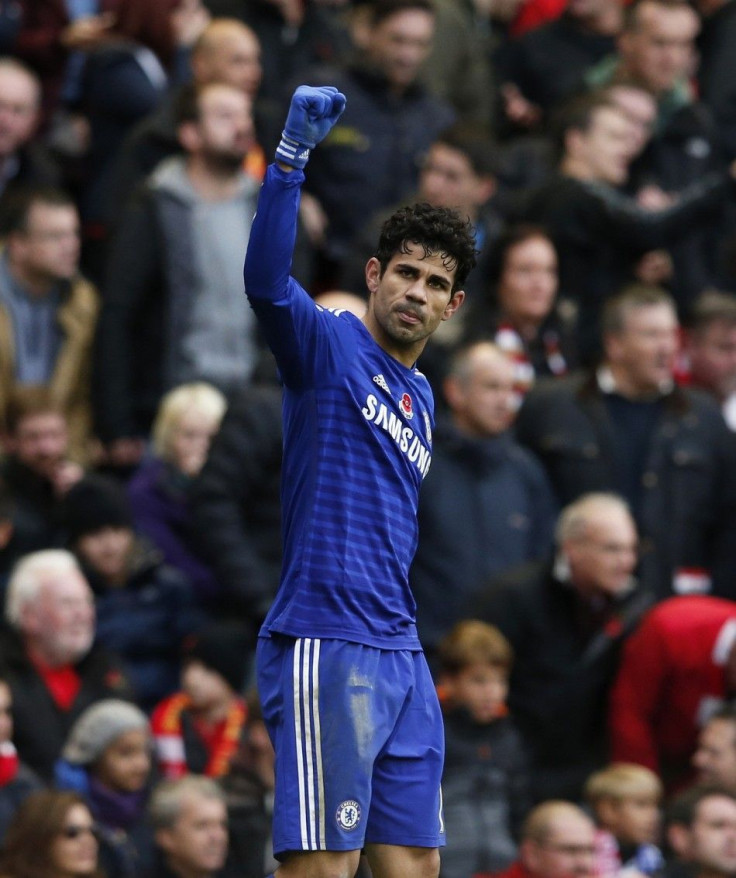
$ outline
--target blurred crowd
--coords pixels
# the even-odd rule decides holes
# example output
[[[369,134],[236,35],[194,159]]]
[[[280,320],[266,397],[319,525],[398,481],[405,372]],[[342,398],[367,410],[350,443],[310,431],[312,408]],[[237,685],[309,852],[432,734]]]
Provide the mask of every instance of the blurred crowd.
[[[309,160],[292,272],[321,306],[363,312],[367,295],[364,271],[384,220],[403,202],[455,207],[474,224],[478,256],[461,313],[432,339],[418,365],[433,386],[437,407],[432,466],[421,490],[419,545],[411,573],[418,626],[444,709],[447,753],[443,791],[447,837],[440,878],[736,878],[736,101],[736,0],[0,0],[0,664],[0,877],[5,878],[231,878],[261,878],[274,869],[269,837],[275,765],[254,685],[253,657],[258,630],[277,589],[281,557],[281,411],[278,375],[243,293],[242,264],[261,179],[274,151],[295,85],[335,85],[348,97],[345,113]]]

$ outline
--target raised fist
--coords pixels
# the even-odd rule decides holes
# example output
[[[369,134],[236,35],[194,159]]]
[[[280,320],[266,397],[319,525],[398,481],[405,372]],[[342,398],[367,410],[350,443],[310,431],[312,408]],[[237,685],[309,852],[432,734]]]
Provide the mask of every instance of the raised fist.
[[[276,152],[277,159],[295,168],[303,168],[309,156],[310,150],[323,140],[344,110],[346,103],[346,97],[334,87],[328,86],[317,87],[299,86],[293,95],[281,141]]]

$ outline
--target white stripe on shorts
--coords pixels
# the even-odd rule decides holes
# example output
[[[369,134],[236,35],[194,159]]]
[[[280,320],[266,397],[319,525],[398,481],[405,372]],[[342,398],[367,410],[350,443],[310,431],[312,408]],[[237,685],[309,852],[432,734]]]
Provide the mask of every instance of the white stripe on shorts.
[[[321,752],[321,734],[319,716],[319,673],[320,639],[298,638],[295,643],[293,666],[294,712],[295,720],[294,727],[299,795],[300,830],[303,850],[325,850],[324,779]]]

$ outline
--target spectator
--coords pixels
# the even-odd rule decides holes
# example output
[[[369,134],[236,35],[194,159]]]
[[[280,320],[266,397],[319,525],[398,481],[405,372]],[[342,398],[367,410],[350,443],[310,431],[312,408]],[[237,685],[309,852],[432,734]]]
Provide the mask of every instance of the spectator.
[[[532,563],[499,577],[471,604],[471,615],[497,626],[510,642],[516,656],[510,679],[509,707],[531,751],[532,794],[536,800],[560,796],[579,799],[586,776],[606,762],[605,706],[623,643],[652,599],[646,587],[638,586],[632,576],[636,562],[637,536],[633,519],[624,501],[615,495],[596,493],[583,496],[563,510],[557,524],[557,556],[554,562]]]
[[[63,545],[64,539],[60,510],[63,497],[72,485],[82,477],[83,469],[69,458],[68,431],[66,417],[45,388],[25,388],[14,393],[9,402],[6,414],[5,458],[0,467],[7,494],[12,506],[12,554],[17,557],[32,551]]]
[[[4,416],[13,390],[31,385],[46,387],[52,400],[61,408],[68,421],[70,445],[75,455],[82,460],[90,457],[92,436],[90,385],[92,347],[99,307],[97,292],[79,273],[80,239],[79,215],[71,197],[60,190],[36,188],[24,190],[7,202],[3,215],[5,248],[0,260],[0,317],[3,333],[0,400]]]
[[[255,635],[264,618],[278,587],[281,564],[281,514],[280,491],[282,444],[281,393],[276,387],[252,387],[242,388],[234,398],[225,415],[220,431],[214,440],[206,463],[193,485],[191,500],[197,547],[214,571],[221,593],[218,609],[221,615],[238,618],[248,624]]]
[[[485,295],[470,306],[466,321],[466,335],[470,337],[490,336],[514,363],[515,409],[519,407],[524,397],[538,377],[560,377],[576,364],[576,354],[570,325],[557,307],[558,277],[557,254],[553,243],[547,232],[538,226],[523,224],[508,227],[493,247],[486,277]]]
[[[49,121],[63,101],[78,99],[79,79],[83,62],[82,53],[105,43],[109,38],[109,29],[114,20],[111,10],[115,4],[110,0],[94,0],[78,8],[70,9],[67,4],[58,0],[19,0],[21,9],[21,27],[12,51],[39,73],[41,79],[45,122]]]
[[[161,0],[153,5],[141,0],[117,0],[115,18],[109,30],[109,40],[85,54],[79,105],[89,123],[89,145],[85,155],[81,209],[89,244],[97,244],[107,231],[99,226],[106,218],[108,192],[116,159],[124,138],[136,123],[156,110],[168,91],[190,79],[189,50],[209,21],[209,13],[199,0]]]
[[[623,17],[621,0],[571,0],[560,17],[508,42],[496,55],[505,127],[517,132],[538,128],[550,111],[556,105],[573,96],[583,88],[585,71],[615,50],[615,39],[621,28]]]
[[[179,138],[186,155],[173,157],[160,164],[123,217],[110,253],[98,342],[96,398],[101,438],[107,443],[113,462],[129,464],[139,458],[162,394],[173,387],[191,381],[205,380],[230,393],[251,378],[258,357],[254,317],[243,296],[242,248],[248,237],[257,194],[257,184],[242,171],[242,163],[253,137],[253,124],[247,99],[240,90],[226,84],[212,84],[184,94],[179,109]]]
[[[690,384],[707,392],[716,399],[731,430],[736,430],[736,295],[710,291],[703,294],[695,301],[687,323],[684,338],[683,352]]]
[[[54,763],[75,720],[90,704],[104,697],[130,697],[130,687],[121,669],[102,646],[93,645],[95,629],[93,595],[73,556],[63,550],[47,550],[25,556],[15,567],[9,582],[5,600],[5,615],[8,626],[0,638],[0,666],[12,692],[14,709],[14,740],[21,758],[46,781],[52,777]]]
[[[35,72],[18,59],[10,57],[0,57],[0,166],[0,193],[7,194],[16,187],[30,185],[58,185],[60,181],[60,172],[50,154],[37,136],[41,105],[41,84]]]
[[[698,15],[686,0],[634,0],[625,10],[624,25],[618,41],[618,53],[602,60],[587,76],[589,86],[599,87],[620,81],[632,82],[646,88],[657,98],[658,110],[656,124],[646,147],[630,169],[634,186],[656,186],[668,193],[682,193],[685,188],[724,166],[722,135],[708,107],[698,100],[692,76],[697,70],[696,39],[700,26]],[[688,234],[679,239],[676,246],[668,246],[674,265],[671,288],[685,315],[692,300],[717,280],[717,249],[713,239],[721,233],[721,213],[712,213],[688,229]]]
[[[428,150],[421,164],[417,189],[409,200],[420,202],[427,202],[436,207],[451,207],[470,220],[473,225],[478,253],[476,266],[470,274],[465,286],[469,303],[474,303],[486,290],[488,265],[493,246],[501,231],[503,220],[492,200],[496,187],[497,148],[484,129],[471,124],[456,123],[439,134]],[[399,205],[381,211],[363,226],[347,260],[341,282],[342,286],[362,296],[366,295],[365,264],[373,253],[383,223]],[[424,352],[422,361],[424,366],[428,352]],[[448,343],[457,339],[451,335]]]
[[[689,595],[668,599],[652,609],[626,645],[611,695],[609,727],[613,758],[617,761],[637,762],[658,773],[668,789],[679,789],[691,778],[690,763],[697,746],[699,730],[708,718],[736,689],[736,602],[703,595]]]
[[[697,748],[693,756],[692,763],[697,773],[696,780],[698,784],[718,786],[732,794],[736,793],[736,711],[732,705],[725,705],[712,714],[702,727],[698,736]]]
[[[691,235],[694,221],[700,222],[724,201],[731,177],[716,171],[701,175],[674,200],[660,196],[649,201],[650,208],[618,191],[628,181],[630,166],[636,150],[638,134],[627,113],[605,94],[591,95],[573,101],[560,111],[556,127],[559,162],[556,176],[529,193],[521,212],[523,220],[541,224],[550,230],[558,253],[561,294],[578,305],[577,332],[580,356],[588,363],[595,361],[600,353],[599,320],[603,304],[625,284],[638,277],[643,255],[665,247],[681,247],[685,237]],[[661,269],[662,281],[668,278],[666,266]]]
[[[249,640],[240,625],[219,623],[190,639],[184,646],[180,691],[162,701],[154,710],[151,720],[160,776],[175,779],[189,772],[219,778],[228,773],[231,761],[238,750],[247,722],[247,706],[241,695],[245,680],[247,667],[246,648]]]
[[[643,766],[624,763],[614,763],[590,776],[586,781],[584,792],[598,826],[597,841],[600,872],[609,875],[619,875],[622,869],[644,875],[658,875],[664,864],[664,858],[658,846],[660,831],[660,808],[663,795],[663,786],[657,775]]]
[[[217,433],[226,408],[226,399],[217,389],[203,382],[179,386],[166,394],[161,402],[153,426],[153,453],[144,459],[127,485],[136,530],[147,537],[163,553],[164,561],[177,569],[189,580],[200,603],[211,605],[219,595],[219,588],[213,569],[193,549],[195,538],[190,502],[193,485],[206,461],[211,441]]]
[[[417,185],[419,160],[438,134],[455,119],[450,107],[429,94],[419,83],[420,71],[432,45],[435,19],[431,4],[424,0],[382,0],[372,6],[366,44],[358,57],[344,69],[328,68],[302,73],[304,82],[328,81],[347,97],[347,108],[328,136],[311,157],[306,191],[317,198],[327,217],[325,254],[337,266],[342,266],[365,218],[402,200]],[[324,282],[331,287],[333,278],[327,277]]]
[[[440,640],[463,615],[469,602],[478,594],[489,579],[523,563],[545,558],[552,549],[556,504],[541,464],[517,444],[512,435],[513,366],[505,354],[488,341],[464,346],[454,358],[443,388],[450,416],[436,427],[432,466],[422,486],[419,504],[419,541],[409,577],[417,605],[417,625],[423,648],[431,659]]]
[[[251,103],[255,100],[262,76],[260,43],[254,32],[239,21],[232,19],[214,18],[202,32],[192,48],[189,61],[194,85],[199,88],[214,82],[227,83],[241,90]],[[166,158],[183,151],[178,136],[177,106],[182,91],[180,87],[167,95],[157,110],[137,124],[124,141],[111,176],[108,201],[108,219],[116,224],[120,207],[141,182]],[[259,163],[261,176],[265,168],[265,160],[259,148]],[[252,160],[257,158],[252,148],[248,154]],[[262,123],[258,117],[259,130]]]
[[[674,386],[673,373],[677,344],[677,320],[673,300],[660,289],[638,285],[627,288],[607,303],[603,316],[604,360],[600,369],[541,385],[530,392],[516,422],[518,440],[540,456],[562,505],[589,491],[617,490],[627,499],[638,525],[644,548],[641,560],[643,575],[661,597],[694,589],[728,596],[733,594],[734,546],[733,535],[736,500],[734,440],[714,402],[696,391]]]
[[[667,841],[674,854],[674,858],[661,873],[664,878],[678,878],[684,874],[696,878],[730,878],[736,873],[736,796],[716,787],[696,787],[673,801],[666,815],[666,829]]]
[[[702,18],[702,27],[697,46],[699,61],[697,81],[701,99],[710,109],[723,142],[724,149],[729,159],[736,156],[736,116],[734,112],[734,100],[736,96],[736,80],[731,63],[732,50],[736,40],[736,6],[729,0],[698,0],[693,4]]]
[[[12,694],[9,684],[0,677],[0,847],[2,846],[8,827],[17,809],[27,796],[42,787],[41,782],[32,770],[20,760],[12,740],[13,735]]]
[[[516,857],[516,845],[523,820],[530,806],[528,765],[520,737],[508,715],[505,703],[508,689],[508,676],[513,659],[511,646],[496,628],[474,620],[466,620],[456,624],[439,644],[440,672],[439,685],[444,711],[446,749],[443,779],[443,810],[448,842],[441,856],[441,878],[462,878],[480,872],[496,872],[510,865]]]
[[[147,717],[139,708],[127,702],[114,699],[104,699],[91,706],[78,718],[71,730],[55,768],[56,787],[76,791],[84,798],[95,821],[100,847],[100,860],[107,878],[136,878],[153,854],[153,837],[146,820],[146,811],[152,762],[151,755],[152,745]]]
[[[223,793],[213,780],[198,776],[188,776],[173,780],[163,781],[154,790],[149,810],[159,855],[159,865],[143,878],[214,878],[225,863],[228,847],[227,813]]]
[[[262,878],[265,873],[273,872],[278,865],[273,857],[271,839],[271,813],[275,783],[274,752],[263,718],[257,693],[253,692],[247,699],[248,720],[238,749],[231,759],[228,773],[219,782],[225,793],[229,819],[230,839],[226,875],[236,878]]]
[[[0,856],[0,874],[15,878],[106,878],[98,864],[98,847],[92,815],[84,801],[78,794],[66,791],[42,790],[30,795],[16,812]]]
[[[195,605],[191,585],[179,572],[164,564],[159,551],[135,534],[131,512],[123,487],[117,481],[98,475],[88,475],[70,490],[63,506],[70,548],[74,551],[95,594],[98,640],[119,657],[135,692],[138,703],[147,710],[176,689],[179,672],[178,654],[183,640],[201,627],[204,620]]]
[[[345,26],[341,24],[339,4],[326,4],[309,0],[303,3],[289,2],[276,3],[265,0],[208,0],[208,4],[216,16],[232,16],[243,21],[256,35],[262,49],[263,78],[259,96],[274,108],[282,109],[285,85],[294,81],[304,70],[319,64],[340,63],[350,48],[350,41]]]
[[[577,806],[567,801],[552,800],[540,804],[530,812],[522,829],[518,860],[508,869],[498,874],[497,878],[590,878],[594,875],[595,849],[595,827],[589,816]]]

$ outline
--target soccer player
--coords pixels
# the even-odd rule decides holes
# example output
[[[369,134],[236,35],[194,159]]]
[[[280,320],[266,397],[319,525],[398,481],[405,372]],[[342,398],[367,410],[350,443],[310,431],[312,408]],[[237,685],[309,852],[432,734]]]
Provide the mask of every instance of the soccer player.
[[[283,384],[284,458],[282,479],[284,558],[280,588],[262,628],[257,653],[259,694],[277,756],[273,848],[281,863],[276,878],[352,878],[364,848],[375,878],[435,878],[439,870],[438,848],[443,842],[440,784],[443,756],[442,719],[432,681],[417,636],[407,573],[416,547],[418,490],[430,464],[434,406],[429,384],[414,365],[432,332],[462,306],[464,281],[476,258],[471,226],[451,210],[423,205],[399,209],[384,226],[376,253],[365,266],[369,300],[365,317],[320,308],[289,274],[303,170],[311,149],[324,139],[342,112],[346,98],[333,87],[299,87],[294,94],[275,162],[267,171],[247,249],[244,272],[246,291],[278,363]]]

